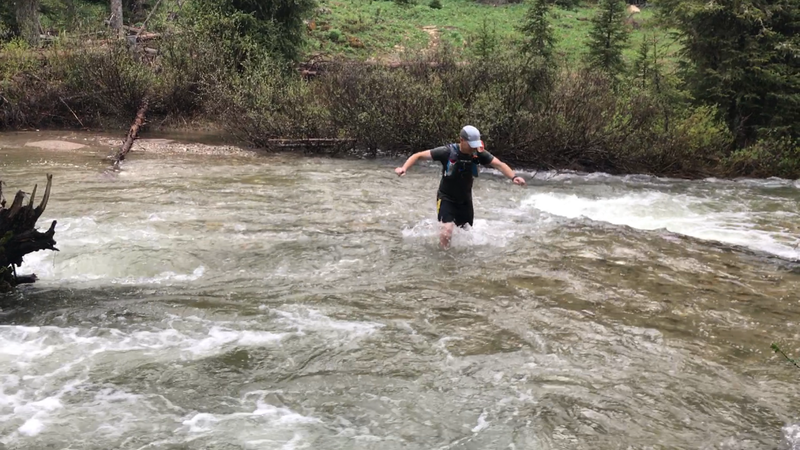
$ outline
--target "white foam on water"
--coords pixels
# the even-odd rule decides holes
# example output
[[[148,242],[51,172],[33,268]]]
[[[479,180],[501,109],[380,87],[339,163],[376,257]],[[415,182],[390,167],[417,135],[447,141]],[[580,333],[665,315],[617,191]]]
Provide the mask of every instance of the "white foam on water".
[[[482,411],[480,415],[477,420],[477,425],[470,430],[474,433],[478,433],[483,430],[489,427],[489,422],[486,421],[487,414],[486,411]]]
[[[14,415],[21,416],[25,416],[29,417],[22,426],[17,429],[19,433],[26,436],[37,436],[45,427],[43,421],[47,419],[50,413],[62,408],[63,406],[60,400],[54,397],[48,397],[42,400],[29,403],[14,408]]]
[[[44,427],[41,421],[35,418],[31,418],[26,421],[18,430],[19,433],[26,436],[35,436],[41,432]]]
[[[0,362],[19,365],[44,361],[52,355],[65,358],[72,357],[89,357],[109,352],[119,352],[142,351],[146,354],[152,354],[157,351],[173,349],[178,351],[180,357],[207,356],[217,354],[228,350],[232,347],[262,346],[276,344],[292,333],[277,333],[269,331],[232,329],[221,326],[212,326],[208,329],[172,328],[157,330],[144,330],[127,332],[115,329],[95,329],[87,331],[76,328],[0,326]]]
[[[163,272],[154,277],[131,277],[112,279],[111,282],[115,284],[132,285],[163,284],[173,282],[189,282],[199,280],[205,273],[207,269],[203,266],[199,266],[190,274],[182,274],[170,271]]]
[[[26,255],[23,266],[18,270],[23,273],[33,272],[39,276],[41,284],[57,280],[59,284],[105,284],[142,285],[194,282],[204,276],[206,269],[195,257],[185,258],[177,254],[170,256],[170,250],[190,238],[179,229],[161,224],[167,214],[148,213],[141,218],[109,216],[106,212],[98,211],[90,215],[79,217],[59,217],[56,229],[56,238],[60,252],[42,251]]]
[[[193,412],[184,417],[181,422],[182,426],[176,430],[176,434],[197,435],[212,435],[227,442],[241,442],[248,448],[278,448],[291,449],[308,448],[308,443],[304,442],[303,431],[307,429],[321,426],[323,422],[316,418],[303,415],[286,407],[272,405],[265,399],[270,393],[266,391],[247,392],[240,401],[240,412],[227,413]]]
[[[81,422],[95,424],[97,437],[101,439],[120,435],[134,427],[147,430],[159,427],[159,422],[141,418],[167,414],[170,418],[175,412],[163,406],[164,400],[155,407],[147,397],[93,384],[89,381],[93,371],[120,358],[115,353],[126,353],[125,360],[137,365],[137,359],[148,362],[194,359],[223,353],[234,348],[279,345],[284,337],[293,334],[259,330],[235,329],[213,322],[192,320],[180,321],[173,319],[167,323],[176,328],[126,331],[102,328],[83,330],[79,328],[0,326],[0,437],[0,444],[22,444],[53,429],[51,433],[58,434],[64,425],[79,417]],[[277,415],[276,424],[294,424],[294,417],[265,404],[248,415]],[[210,425],[201,415],[188,428],[201,429]],[[243,322],[239,325],[249,326],[251,322]]]
[[[6,444],[18,437],[34,437],[42,433],[51,421],[53,416],[58,414],[64,407],[62,397],[66,394],[74,391],[75,382],[66,382],[59,385],[51,385],[44,375],[29,375],[25,374],[21,376],[3,373],[0,377],[0,443]]]
[[[519,235],[521,229],[512,222],[504,220],[480,219],[476,218],[473,222],[473,226],[455,227],[451,238],[451,248],[484,246],[497,247],[505,247]],[[420,242],[439,246],[440,225],[436,220],[426,219],[417,223],[412,227],[402,229],[402,235],[405,240],[413,242]],[[516,214],[516,211],[507,211],[503,213],[507,216]]]
[[[634,193],[608,198],[591,198],[572,194],[550,193],[536,193],[522,201],[522,208],[532,208],[554,215],[574,219],[583,217],[594,220],[645,230],[665,229],[671,232],[702,239],[738,245],[792,259],[800,259],[800,250],[796,246],[798,238],[787,230],[764,230],[757,225],[757,214],[743,207],[721,211],[714,211],[710,199],[657,192]]]
[[[206,413],[198,413],[193,416],[183,421],[182,424],[187,427],[190,433],[197,433],[210,431],[215,423],[221,422],[220,420],[212,414]]]
[[[288,334],[259,331],[241,331],[225,329],[221,327],[213,326],[208,333],[208,337],[202,339],[198,342],[195,342],[186,349],[196,355],[202,355],[213,354],[219,349],[230,346],[243,347],[257,347],[276,343],[281,341]]]
[[[299,306],[287,306],[279,310],[259,309],[272,317],[269,324],[278,329],[270,330],[252,329],[265,324],[260,320],[212,321],[197,317],[170,316],[160,324],[166,328],[134,329],[97,328],[87,329],[54,327],[0,326],[0,437],[0,444],[24,446],[29,439],[52,439],[78,416],[84,425],[94,429],[92,439],[111,440],[130,433],[147,433],[175,420],[185,438],[206,433],[230,438],[243,443],[271,440],[277,443],[275,448],[303,448],[305,441],[296,431],[305,426],[317,424],[318,420],[265,401],[266,391],[251,392],[242,399],[243,411],[221,415],[211,411],[187,412],[171,406],[166,400],[157,396],[125,392],[115,387],[93,385],[91,374],[110,364],[119,364],[119,353],[125,353],[124,362],[132,367],[144,362],[153,363],[203,358],[243,347],[259,347],[279,345],[286,336],[317,336],[335,346],[372,335],[386,325],[379,323],[332,319],[319,311]]]
[[[346,321],[333,319],[314,309],[297,308],[271,309],[271,313],[277,316],[277,321],[295,330],[300,334],[317,333],[326,336],[336,337],[338,342],[344,342],[348,339],[357,339],[371,335],[386,325],[381,323]]]
[[[57,254],[42,252],[27,255],[23,267],[18,271],[24,273],[35,272],[43,283],[56,280],[60,283],[77,284],[83,286],[95,284],[144,285],[158,285],[174,283],[183,283],[195,281],[203,277],[206,272],[206,267],[201,265],[191,269],[191,273],[182,273],[175,271],[164,271],[148,276],[125,275],[132,270],[141,270],[143,266],[149,271],[162,264],[158,261],[148,265],[142,265],[113,253],[109,252],[104,255],[94,255],[90,252],[69,259]]]
[[[800,424],[793,424],[785,426],[782,430],[784,437],[785,446],[787,450],[800,450]]]

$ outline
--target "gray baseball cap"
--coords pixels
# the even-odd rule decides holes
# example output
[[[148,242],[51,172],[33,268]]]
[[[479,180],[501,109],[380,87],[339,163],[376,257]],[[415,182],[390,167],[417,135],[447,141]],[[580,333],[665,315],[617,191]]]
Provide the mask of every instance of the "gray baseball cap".
[[[467,125],[461,129],[460,133],[460,137],[467,141],[471,148],[480,148],[482,145],[482,143],[479,130],[473,126]]]

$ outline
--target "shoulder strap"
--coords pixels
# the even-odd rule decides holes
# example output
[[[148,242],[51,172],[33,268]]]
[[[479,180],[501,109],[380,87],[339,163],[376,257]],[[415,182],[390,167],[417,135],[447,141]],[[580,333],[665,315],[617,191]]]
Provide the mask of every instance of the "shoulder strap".
[[[457,144],[452,143],[447,145],[450,151],[449,156],[449,160],[452,161],[457,161],[458,159],[458,155],[459,149]]]
[[[449,152],[448,161],[443,164],[443,177],[452,176],[456,169],[455,166],[461,164],[470,164],[473,177],[478,177],[479,173],[478,167],[479,161],[477,155],[473,154],[471,161],[460,161],[459,156],[460,150],[458,144],[448,144]]]

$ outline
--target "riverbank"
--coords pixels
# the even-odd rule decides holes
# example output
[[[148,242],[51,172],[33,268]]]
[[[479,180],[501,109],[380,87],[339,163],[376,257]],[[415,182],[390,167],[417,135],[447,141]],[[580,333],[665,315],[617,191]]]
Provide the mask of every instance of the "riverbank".
[[[86,129],[124,134],[145,97],[150,103],[144,130],[220,130],[226,143],[271,150],[275,139],[347,139],[349,154],[403,156],[454,141],[461,126],[470,122],[481,130],[488,149],[510,164],[541,170],[569,170],[618,174],[640,173],[689,179],[751,177],[800,179],[800,147],[790,140],[761,139],[744,148],[735,148],[733,136],[714,108],[692,105],[669,83],[659,88],[630,79],[618,79],[576,66],[564,66],[554,70],[529,64],[522,56],[500,51],[477,61],[442,45],[435,53],[407,54],[402,64],[392,65],[340,61],[327,63],[311,78],[271,59],[259,60],[238,70],[229,69],[221,52],[182,37],[162,42],[158,58],[149,61],[113,42],[107,48],[91,48],[75,43],[32,55],[27,50],[5,55],[11,63],[3,67],[0,130],[30,129]],[[298,151],[330,151],[298,147]]]
[[[195,158],[229,159],[239,161],[251,161],[255,164],[260,164],[264,157],[269,157],[271,161],[282,163],[304,157],[328,158],[314,151],[285,150],[271,151],[230,143],[235,139],[224,135],[224,131],[205,128],[200,133],[184,127],[163,127],[158,129],[149,129],[136,141],[129,156],[134,161],[138,158],[162,157]],[[102,132],[87,130],[19,130],[0,132],[0,156],[3,149],[28,149],[33,156],[42,158],[59,155],[59,159],[69,159],[70,155],[92,155],[102,169],[104,159],[112,157],[124,140],[123,130],[109,130]],[[530,166],[516,165],[515,170],[531,182],[568,182],[572,180],[590,179],[596,182],[606,181],[611,184],[648,183],[675,183],[683,181],[693,183],[709,183],[721,185],[759,187],[769,189],[800,189],[800,180],[775,177],[758,178],[746,177],[721,178],[717,177],[695,178],[667,177],[643,173],[623,174],[614,174],[603,172],[587,172],[569,169],[539,169]],[[396,155],[380,152],[373,157],[365,157],[357,151],[347,155],[337,154],[334,159],[370,160],[374,159],[387,166],[389,171],[405,160],[405,155]]]

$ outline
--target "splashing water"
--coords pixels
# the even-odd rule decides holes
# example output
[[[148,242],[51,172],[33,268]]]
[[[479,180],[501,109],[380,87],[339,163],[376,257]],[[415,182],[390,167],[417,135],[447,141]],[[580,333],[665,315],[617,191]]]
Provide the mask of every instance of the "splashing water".
[[[61,138],[58,134],[0,135],[0,176],[10,190],[30,187],[54,172],[54,190],[42,224],[56,218],[59,252],[31,254],[20,272],[36,272],[41,280],[0,302],[0,448],[162,449],[434,449],[800,448],[798,373],[769,349],[773,341],[793,355],[798,348],[800,185],[791,180],[683,181],[641,176],[616,177],[604,174],[538,173],[521,189],[489,170],[475,182],[475,227],[455,231],[451,250],[439,250],[435,206],[438,167],[422,164],[400,179],[391,172],[397,161],[331,159],[288,156],[200,155],[182,151],[191,144],[178,142],[133,153],[118,176],[104,176],[106,149],[87,133],[68,136],[89,146],[79,151],[57,152],[23,147],[24,141]]]

